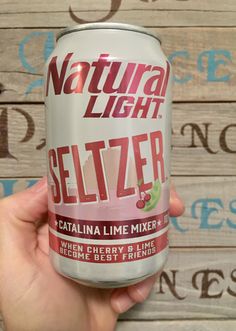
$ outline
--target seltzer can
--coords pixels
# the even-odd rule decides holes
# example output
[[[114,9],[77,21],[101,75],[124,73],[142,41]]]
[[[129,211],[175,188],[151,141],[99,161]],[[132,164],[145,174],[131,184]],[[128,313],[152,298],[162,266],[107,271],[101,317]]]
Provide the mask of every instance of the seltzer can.
[[[56,47],[47,62],[45,69],[45,93],[49,198],[49,226],[50,258],[55,269],[61,274],[85,285],[104,288],[127,286],[138,282],[161,270],[167,258],[168,250],[169,198],[170,170],[172,76],[170,64],[163,52],[159,38],[144,28],[126,24],[110,23],[92,23],[68,28],[59,33]]]

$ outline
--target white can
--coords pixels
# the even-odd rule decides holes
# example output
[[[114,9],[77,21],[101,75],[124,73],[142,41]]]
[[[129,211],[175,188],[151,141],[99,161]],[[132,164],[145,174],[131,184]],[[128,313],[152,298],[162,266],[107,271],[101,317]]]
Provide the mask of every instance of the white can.
[[[131,25],[110,23],[96,23],[77,26],[63,30],[58,37],[57,46],[48,60],[45,69],[45,98],[47,125],[48,169],[49,195],[50,255],[52,264],[59,273],[86,285],[98,287],[121,287],[136,283],[154,274],[164,266],[168,252],[168,240],[167,235],[169,219],[170,151],[171,127],[171,95],[172,81],[170,65],[161,48],[159,38],[143,28]]]

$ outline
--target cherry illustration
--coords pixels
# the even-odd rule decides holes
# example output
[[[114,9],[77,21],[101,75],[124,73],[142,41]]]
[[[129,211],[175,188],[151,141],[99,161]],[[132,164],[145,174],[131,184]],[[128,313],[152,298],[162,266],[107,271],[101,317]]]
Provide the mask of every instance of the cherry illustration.
[[[144,201],[148,202],[149,200],[150,202],[151,196],[150,194],[145,192]]]
[[[152,199],[151,194],[150,194],[145,191],[143,191],[140,189],[143,182],[143,179],[139,179],[138,181],[139,193],[139,199],[136,204],[136,206],[138,209],[142,209],[147,205],[145,204]]]
[[[143,209],[145,206],[145,201],[143,200],[138,200],[136,204],[136,207],[139,209]]]

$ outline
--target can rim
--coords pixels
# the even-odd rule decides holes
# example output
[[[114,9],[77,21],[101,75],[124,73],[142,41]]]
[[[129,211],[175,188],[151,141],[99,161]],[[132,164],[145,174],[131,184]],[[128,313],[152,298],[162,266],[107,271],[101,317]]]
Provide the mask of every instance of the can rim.
[[[151,32],[145,28],[144,27],[130,24],[118,23],[112,23],[108,22],[104,23],[96,22],[98,23],[89,23],[68,27],[59,32],[56,37],[56,41],[58,41],[62,36],[75,32],[88,30],[105,29],[112,29],[119,30],[132,31],[148,35],[156,39],[161,43],[161,38],[155,34]]]

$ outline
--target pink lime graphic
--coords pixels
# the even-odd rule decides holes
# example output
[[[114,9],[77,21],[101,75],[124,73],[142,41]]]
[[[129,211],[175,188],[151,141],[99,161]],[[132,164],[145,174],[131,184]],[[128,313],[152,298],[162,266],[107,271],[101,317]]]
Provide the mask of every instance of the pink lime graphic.
[[[153,184],[153,186],[149,193],[145,192],[139,192],[139,198],[141,198],[137,201],[136,206],[139,210],[140,209],[145,212],[149,212],[150,211],[156,207],[160,199],[161,195],[161,185],[158,179]],[[138,185],[140,187],[142,183],[142,180],[139,180]]]

